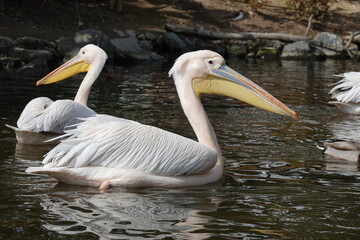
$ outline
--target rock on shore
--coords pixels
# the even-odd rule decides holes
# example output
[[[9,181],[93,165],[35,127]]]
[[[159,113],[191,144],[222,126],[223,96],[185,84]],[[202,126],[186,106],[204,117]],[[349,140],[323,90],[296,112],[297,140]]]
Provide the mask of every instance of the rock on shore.
[[[328,58],[346,57],[347,53],[345,50],[341,39],[335,35],[330,33],[320,33],[314,39],[317,44],[315,45],[307,41],[302,41],[291,43],[286,43],[275,40],[249,40],[245,41],[233,40],[221,40],[203,39],[199,37],[171,32],[167,32],[160,34],[156,34],[148,32],[138,32],[134,30],[114,30],[119,37],[112,39],[102,32],[94,29],[87,29],[59,39],[54,42],[32,37],[23,37],[14,39],[4,36],[0,36],[0,72],[8,72],[22,75],[33,76],[40,76],[45,74],[66,60],[74,56],[82,46],[91,43],[99,46],[105,50],[109,56],[108,65],[142,64],[165,62],[170,59],[174,59],[184,52],[202,49],[208,49],[216,51],[225,57],[246,58],[251,57],[265,59],[309,59],[320,60]],[[359,52],[358,49],[353,47],[352,51]]]

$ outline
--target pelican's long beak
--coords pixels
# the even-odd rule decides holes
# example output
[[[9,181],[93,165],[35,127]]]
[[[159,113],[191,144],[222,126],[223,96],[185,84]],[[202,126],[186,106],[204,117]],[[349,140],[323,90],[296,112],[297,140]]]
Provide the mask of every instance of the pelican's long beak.
[[[90,64],[86,63],[83,58],[79,55],[78,55],[68,61],[41,79],[41,80],[37,81],[36,85],[49,84],[61,81],[74,75],[81,72],[87,72],[89,68]]]
[[[193,88],[198,98],[202,94],[212,94],[228,96],[233,98],[274,113],[290,116],[298,119],[298,114],[289,108],[265,90],[250,80],[229,67],[224,65],[218,69],[209,71],[209,72],[200,78],[193,79]]]

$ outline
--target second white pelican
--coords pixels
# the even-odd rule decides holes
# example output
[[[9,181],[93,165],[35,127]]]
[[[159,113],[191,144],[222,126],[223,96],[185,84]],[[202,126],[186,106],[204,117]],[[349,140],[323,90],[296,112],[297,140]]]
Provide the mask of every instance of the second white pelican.
[[[217,94],[234,98],[275,113],[291,116],[297,118],[297,114],[256,84],[227,66],[224,59],[217,53],[207,50],[186,53],[179,57],[169,72],[173,76],[182,107],[197,137],[198,142],[161,129],[125,119],[104,115],[99,115],[88,118],[74,129],[66,131],[67,138],[49,152],[43,161],[44,167],[29,167],[25,172],[47,174],[55,178],[59,181],[71,184],[87,185],[107,189],[115,186],[132,187],[178,187],[202,185],[220,180],[223,174],[224,164],[222,154],[214,132],[200,100],[200,94]]]
[[[346,73],[335,76],[344,78],[339,81],[335,87],[331,89],[330,93],[334,99],[338,101],[330,101],[329,103],[334,105],[342,112],[348,114],[360,115],[360,72],[348,72]]]
[[[94,111],[87,107],[87,103],[90,91],[93,84],[102,70],[108,56],[100,47],[90,44],[83,47],[76,56],[59,67],[37,82],[36,85],[48,84],[60,81],[70,77],[80,72],[87,72],[78,90],[74,100],[61,100],[53,101],[46,97],[39,97],[32,100],[26,105],[17,122],[17,127],[6,125],[15,131],[17,139],[19,143],[40,145],[49,143],[45,141],[54,138],[55,134],[63,134],[66,127],[71,126],[80,122],[85,118],[97,115]]]

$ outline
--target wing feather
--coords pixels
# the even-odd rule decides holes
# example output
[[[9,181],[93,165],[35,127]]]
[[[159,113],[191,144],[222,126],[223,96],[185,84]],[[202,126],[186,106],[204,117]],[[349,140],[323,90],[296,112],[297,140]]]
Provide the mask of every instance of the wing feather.
[[[148,173],[159,175],[188,175],[198,173],[209,169],[215,165],[217,159],[217,155],[216,151],[193,140],[163,130],[158,128],[119,118],[112,117],[107,115],[96,115],[98,116],[88,118],[84,122],[79,124],[77,128],[65,131],[71,136],[64,140],[47,154],[43,162],[46,167],[59,167],[63,166],[70,167],[100,166],[113,168],[136,169],[144,171]]]
[[[356,102],[354,103],[360,102],[360,72],[350,72],[342,74],[335,76],[344,78],[335,84],[337,84],[334,88],[333,87],[329,93],[332,94],[332,98],[333,98],[340,102],[346,103],[351,102]]]
[[[49,99],[44,97],[40,97],[32,100],[27,105],[23,111],[17,123],[18,127],[22,130],[32,131],[37,132],[51,132],[60,134],[64,133],[65,128],[81,122],[83,120],[80,118],[85,118],[96,115],[94,111],[89,108],[71,100],[58,100],[54,102]]]
[[[37,128],[37,118],[42,114],[44,110],[50,106],[53,102],[52,100],[46,97],[39,97],[32,100],[26,105],[17,122],[18,129],[30,131],[40,132],[40,129]]]

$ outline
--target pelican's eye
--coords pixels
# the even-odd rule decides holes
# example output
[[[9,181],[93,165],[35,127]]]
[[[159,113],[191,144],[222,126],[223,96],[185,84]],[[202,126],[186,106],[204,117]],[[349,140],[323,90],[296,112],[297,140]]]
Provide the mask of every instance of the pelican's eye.
[[[204,59],[204,62],[208,69],[215,69],[219,68],[221,64],[219,60],[218,59],[213,57],[214,58]]]
[[[82,54],[85,54],[85,51],[83,51]]]

